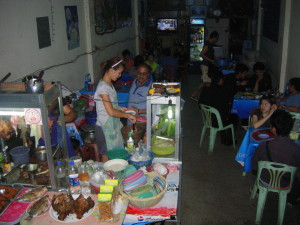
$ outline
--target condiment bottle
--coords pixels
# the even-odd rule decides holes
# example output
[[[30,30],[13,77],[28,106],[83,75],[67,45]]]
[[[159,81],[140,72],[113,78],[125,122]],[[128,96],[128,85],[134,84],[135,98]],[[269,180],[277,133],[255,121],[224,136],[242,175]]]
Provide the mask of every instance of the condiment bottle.
[[[91,192],[90,184],[89,169],[88,165],[85,161],[79,168],[79,176],[81,191],[82,194],[90,194]]]
[[[74,161],[70,161],[68,170],[68,174],[70,183],[70,193],[73,194],[79,194],[80,192],[79,177],[78,173],[78,169],[74,163]]]
[[[132,137],[132,132],[129,132],[128,135],[127,144],[127,148],[130,153],[134,148],[134,141]]]

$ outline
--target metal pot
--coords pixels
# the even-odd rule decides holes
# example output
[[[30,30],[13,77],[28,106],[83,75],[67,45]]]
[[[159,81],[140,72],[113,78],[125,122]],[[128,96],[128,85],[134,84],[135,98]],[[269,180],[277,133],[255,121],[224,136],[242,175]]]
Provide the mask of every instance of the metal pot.
[[[87,143],[95,143],[96,139],[95,134],[95,126],[93,125],[85,124],[82,128],[83,132],[84,130],[83,136],[84,142]]]
[[[95,131],[87,131],[89,132],[84,132],[84,142],[87,143],[95,143],[96,139],[95,135]]]
[[[43,93],[44,91],[44,81],[40,78],[36,76],[26,76],[23,80],[23,81],[25,85],[25,89],[27,93]]]
[[[47,154],[45,146],[39,146],[36,150],[35,155],[37,159],[43,162],[47,161]]]

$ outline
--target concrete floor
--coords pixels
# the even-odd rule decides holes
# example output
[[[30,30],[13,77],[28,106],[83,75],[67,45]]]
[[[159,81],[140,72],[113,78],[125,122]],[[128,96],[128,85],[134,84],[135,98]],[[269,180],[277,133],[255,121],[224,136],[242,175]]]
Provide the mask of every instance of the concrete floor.
[[[238,143],[235,149],[221,145],[219,136],[217,137],[213,154],[207,155],[208,145],[208,135],[206,135],[204,143],[199,149],[200,134],[202,127],[201,115],[197,103],[190,99],[191,94],[200,82],[200,75],[188,75],[188,81],[182,84],[182,96],[185,102],[184,108],[182,112],[183,142],[183,165],[182,184],[181,225],[250,225],[254,224],[256,212],[257,198],[250,201],[250,189],[252,186],[252,174],[242,177],[242,167],[234,159],[245,132],[240,126],[235,131]],[[277,194],[269,194],[267,200],[262,220],[262,225],[272,225],[276,224],[277,218],[277,207],[278,199]],[[300,206],[292,207],[287,206],[284,221],[284,225],[296,225],[300,210]]]

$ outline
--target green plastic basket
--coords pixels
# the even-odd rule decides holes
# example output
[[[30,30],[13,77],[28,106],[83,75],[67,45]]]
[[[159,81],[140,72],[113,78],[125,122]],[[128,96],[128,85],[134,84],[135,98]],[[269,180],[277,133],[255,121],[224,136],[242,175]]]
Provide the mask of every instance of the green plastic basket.
[[[116,159],[122,159],[127,160],[128,152],[127,150],[123,149],[114,149],[107,151],[107,155],[109,160]]]

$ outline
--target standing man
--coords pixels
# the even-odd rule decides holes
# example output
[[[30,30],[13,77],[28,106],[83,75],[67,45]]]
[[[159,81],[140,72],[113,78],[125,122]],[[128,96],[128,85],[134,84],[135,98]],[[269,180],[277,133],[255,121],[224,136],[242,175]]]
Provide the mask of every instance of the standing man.
[[[200,54],[203,60],[201,63],[202,82],[199,86],[194,92],[191,97],[192,100],[198,101],[198,98],[201,91],[204,86],[209,87],[211,82],[211,79],[209,75],[209,69],[214,67],[214,62],[215,58],[214,53],[214,48],[213,50],[214,45],[218,40],[219,39],[219,35],[217,31],[213,31],[210,35],[210,38],[206,41],[205,42],[202,50]]]

